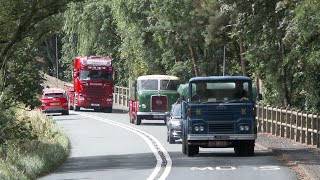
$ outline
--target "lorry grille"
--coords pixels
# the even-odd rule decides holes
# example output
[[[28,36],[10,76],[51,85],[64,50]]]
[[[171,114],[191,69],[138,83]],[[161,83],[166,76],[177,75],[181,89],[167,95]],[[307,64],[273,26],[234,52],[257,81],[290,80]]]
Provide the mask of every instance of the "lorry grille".
[[[167,96],[159,95],[154,95],[152,96],[151,97],[151,111],[154,112],[167,112],[168,110],[168,101]]]
[[[104,87],[87,87],[83,88],[83,94],[86,94],[88,96],[105,96],[106,92],[104,91],[106,91]]]
[[[208,124],[208,132],[211,133],[220,133],[227,134],[231,133],[230,134],[235,132],[235,123],[212,123]]]

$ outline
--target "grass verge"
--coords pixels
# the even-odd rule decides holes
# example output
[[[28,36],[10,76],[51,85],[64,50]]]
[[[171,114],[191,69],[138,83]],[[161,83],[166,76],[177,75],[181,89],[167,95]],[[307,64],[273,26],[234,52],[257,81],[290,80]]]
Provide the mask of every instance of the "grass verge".
[[[25,125],[29,126],[29,130],[33,131],[37,138],[31,140],[27,139],[21,140],[10,140],[5,143],[7,143],[5,151],[6,153],[5,158],[0,158],[0,179],[35,179],[35,178],[46,174],[56,168],[68,157],[70,150],[70,144],[69,140],[61,128],[50,118],[38,111],[25,111],[19,110],[15,115],[16,120]],[[0,155],[3,157],[4,150],[2,150]]]

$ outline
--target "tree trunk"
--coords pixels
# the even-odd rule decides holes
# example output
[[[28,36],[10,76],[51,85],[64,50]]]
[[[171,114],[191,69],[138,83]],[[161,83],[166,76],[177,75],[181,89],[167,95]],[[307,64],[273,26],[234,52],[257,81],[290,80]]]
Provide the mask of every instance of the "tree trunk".
[[[243,76],[247,76],[246,67],[245,59],[244,54],[245,53],[244,44],[242,38],[239,39],[240,56],[241,66],[242,74]]]
[[[196,77],[198,76],[198,66],[196,60],[196,55],[194,47],[191,45],[191,42],[189,42],[189,47],[191,54],[191,56],[194,68],[194,72]]]
[[[282,66],[281,73],[281,86],[283,94],[283,102],[284,106],[287,106],[291,104],[290,98],[289,95],[289,90],[287,84],[287,70],[286,65],[283,64]],[[280,41],[280,45],[282,58],[282,63],[284,62],[285,56],[284,46],[282,42],[283,41]]]

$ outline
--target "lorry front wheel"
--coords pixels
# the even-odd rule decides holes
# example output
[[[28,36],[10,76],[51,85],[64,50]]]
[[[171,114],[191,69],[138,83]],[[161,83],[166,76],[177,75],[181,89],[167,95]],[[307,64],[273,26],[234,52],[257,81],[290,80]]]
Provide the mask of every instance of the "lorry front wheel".
[[[237,143],[235,147],[234,146],[234,150],[237,156],[253,156],[254,154],[254,144],[256,143],[249,141],[243,141],[245,142],[241,142]]]
[[[73,108],[74,106],[74,111],[80,111],[80,107],[78,107],[74,102]]]
[[[108,113],[112,113],[112,107],[106,107],[104,110],[104,112]]]
[[[187,155],[190,157],[195,155],[199,153],[199,146],[191,145],[190,146],[187,142],[186,147],[187,145],[186,151],[187,149]]]
[[[141,117],[140,116],[136,116],[135,123],[135,125],[140,125],[141,123]]]

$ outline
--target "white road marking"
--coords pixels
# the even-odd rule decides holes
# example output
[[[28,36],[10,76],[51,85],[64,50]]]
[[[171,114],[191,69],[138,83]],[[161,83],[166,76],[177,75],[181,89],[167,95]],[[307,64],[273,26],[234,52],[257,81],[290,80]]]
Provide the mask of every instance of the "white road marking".
[[[167,163],[164,171],[159,178],[159,180],[165,180],[169,174],[171,170],[172,165],[172,161],[168,153],[164,147],[162,145],[154,136],[136,128],[114,121],[108,119],[90,115],[85,113],[78,113],[83,116],[87,117],[106,123],[114,125],[135,133],[145,140],[145,141],[148,145],[154,154],[156,158],[157,162],[156,166],[153,171],[151,175],[148,178],[148,180],[152,180],[156,178],[161,169],[162,158],[160,156],[157,150],[148,137],[150,137],[157,145],[163,153],[166,159]]]
[[[219,166],[221,167],[216,167],[216,170],[236,170],[236,167],[230,166]]]

